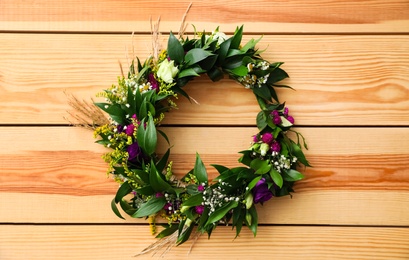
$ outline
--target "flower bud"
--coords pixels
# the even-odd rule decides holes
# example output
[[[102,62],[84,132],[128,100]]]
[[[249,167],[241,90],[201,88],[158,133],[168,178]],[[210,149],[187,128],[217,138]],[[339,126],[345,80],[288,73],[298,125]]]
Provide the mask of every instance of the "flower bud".
[[[250,209],[253,204],[253,197],[252,193],[249,192],[246,197],[245,199],[246,209]]]
[[[267,152],[267,150],[268,152],[270,148],[268,144],[264,143],[263,142],[260,146],[260,152],[262,156],[265,156]]]

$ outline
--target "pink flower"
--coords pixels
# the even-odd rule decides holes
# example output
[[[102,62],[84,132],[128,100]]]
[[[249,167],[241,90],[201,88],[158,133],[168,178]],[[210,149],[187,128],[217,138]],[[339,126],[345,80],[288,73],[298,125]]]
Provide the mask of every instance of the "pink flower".
[[[155,78],[154,74],[152,73],[151,72],[148,76],[148,82],[151,84],[152,88],[153,89],[157,91],[159,90],[159,86],[158,82]]]
[[[277,125],[281,124],[282,121],[280,116],[274,116],[273,118],[273,122],[276,126]]]
[[[259,141],[258,139],[258,135],[254,135],[253,138],[253,142],[255,143]]]
[[[278,142],[274,141],[271,146],[271,149],[274,153],[275,152],[279,153],[281,150],[281,146]]]
[[[125,132],[128,136],[132,136],[134,132],[135,128],[135,125],[131,124],[129,124],[126,129]]]
[[[203,192],[205,188],[204,187],[203,185],[198,185],[197,189],[199,192]]]
[[[272,144],[271,143],[274,139],[273,135],[271,133],[267,132],[268,133],[263,134],[261,139],[262,139],[263,142],[268,144]]]
[[[200,206],[195,206],[195,212],[200,215],[203,214],[204,210],[204,205],[198,205]]]
[[[294,124],[294,118],[291,116],[287,116],[287,120],[292,124]]]

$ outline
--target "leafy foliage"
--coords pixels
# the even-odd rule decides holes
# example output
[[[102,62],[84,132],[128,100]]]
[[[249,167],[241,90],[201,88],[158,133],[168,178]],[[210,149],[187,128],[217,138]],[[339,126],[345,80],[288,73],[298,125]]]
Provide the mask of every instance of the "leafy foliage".
[[[111,204],[112,210],[117,216],[122,218],[121,211],[135,218],[154,216],[161,216],[168,220],[168,226],[156,237],[164,238],[178,231],[177,244],[181,244],[188,240],[195,225],[200,232],[210,235],[218,224],[230,222],[236,230],[236,238],[245,225],[256,235],[258,222],[258,217],[255,204],[265,202],[275,196],[282,196],[290,194],[294,182],[304,179],[303,174],[296,169],[300,165],[310,166],[302,150],[302,146],[307,147],[301,134],[292,130],[294,120],[285,104],[279,103],[275,88],[288,86],[276,84],[289,76],[281,67],[282,62],[270,63],[262,59],[255,45],[261,40],[250,40],[247,44],[241,45],[243,27],[239,27],[231,38],[216,30],[213,34],[198,33],[194,39],[182,38],[178,39],[170,32],[167,49],[160,54],[158,60],[148,59],[142,64],[139,59],[131,64],[127,77],[119,78],[118,83],[100,94],[108,100],[104,103],[95,103],[99,108],[109,114],[112,123],[98,127],[94,134],[99,137],[98,143],[112,150],[103,156],[109,166],[108,171],[121,185]],[[253,136],[252,144],[250,148],[241,152],[240,161],[244,166],[230,168],[220,165],[213,165],[220,174],[215,180],[209,182],[205,165],[197,153],[194,168],[178,181],[172,174],[172,163],[169,159],[171,148],[163,156],[156,153],[158,133],[169,143],[166,133],[157,129],[166,112],[176,107],[175,99],[179,94],[189,98],[183,88],[190,81],[203,74],[207,74],[213,82],[223,79],[225,75],[252,90],[261,109],[256,118],[256,122],[259,132]],[[286,135],[290,130],[296,134],[297,143]]]

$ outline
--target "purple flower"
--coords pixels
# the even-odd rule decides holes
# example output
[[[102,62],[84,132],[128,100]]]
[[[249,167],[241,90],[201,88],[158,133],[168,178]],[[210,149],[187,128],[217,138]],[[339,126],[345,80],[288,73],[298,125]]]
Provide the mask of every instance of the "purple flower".
[[[272,116],[275,117],[279,117],[280,116],[278,111],[277,110],[273,110],[271,113]]]
[[[294,118],[291,116],[287,116],[287,120],[292,124],[294,124]]]
[[[274,139],[273,135],[271,133],[267,132],[268,133],[263,134],[261,139],[262,139],[263,142],[268,144],[272,144],[271,143]]]
[[[266,201],[267,201],[273,197],[273,193],[269,190],[265,178],[261,178],[263,179],[260,179],[252,190],[254,203],[262,203]]]
[[[204,205],[197,205],[199,206],[195,206],[195,212],[200,215],[203,214],[204,210]]]
[[[118,125],[117,128],[118,133],[122,133],[123,131],[124,126],[120,125]]]
[[[286,107],[285,106],[284,111],[283,113],[285,117],[287,117],[289,112],[289,109]]]
[[[155,195],[156,199],[157,198],[165,196],[160,192],[157,192]]]
[[[253,142],[255,143],[259,141],[258,139],[258,135],[254,135],[253,138]]]
[[[135,125],[133,124],[129,124],[126,129],[125,132],[128,136],[132,136],[134,132],[135,128]]]
[[[167,213],[168,215],[172,214],[173,206],[172,208],[173,204],[171,202],[167,202],[164,206],[163,208]]]
[[[129,154],[128,160],[131,161],[135,159],[141,155],[142,153],[142,151],[140,147],[137,142],[134,142],[134,143],[128,146],[127,148],[128,156]]]
[[[132,118],[137,120],[137,116],[138,115],[134,114],[133,113]]]
[[[276,126],[277,125],[281,124],[282,121],[280,116],[274,116],[273,118],[273,122]]]
[[[157,91],[159,90],[159,86],[158,82],[155,78],[153,73],[150,73],[148,76],[148,82],[151,84],[152,88],[153,89]]]
[[[205,188],[204,187],[203,185],[198,185],[197,189],[199,192],[203,192]]]
[[[279,153],[281,151],[281,147],[280,143],[279,143],[275,141],[275,142],[272,143],[271,148],[272,151],[275,152]]]

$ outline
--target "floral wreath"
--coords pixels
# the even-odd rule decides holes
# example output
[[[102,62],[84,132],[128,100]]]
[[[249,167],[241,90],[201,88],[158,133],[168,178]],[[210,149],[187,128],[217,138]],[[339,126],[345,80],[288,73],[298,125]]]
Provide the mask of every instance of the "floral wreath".
[[[100,138],[97,142],[112,150],[102,156],[108,164],[108,172],[121,184],[111,204],[113,212],[122,219],[118,206],[127,214],[135,218],[149,218],[151,225],[155,230],[155,217],[159,216],[167,220],[164,229],[155,237],[163,239],[167,238],[175,244],[180,245],[189,239],[195,226],[199,234],[206,233],[210,236],[214,229],[221,223],[231,223],[238,237],[244,224],[256,235],[258,223],[257,213],[255,204],[265,202],[274,197],[289,195],[295,182],[305,177],[296,168],[301,165],[309,166],[301,147],[307,148],[303,135],[291,129],[295,121],[284,103],[280,103],[275,90],[276,87],[290,87],[276,83],[288,77],[287,73],[281,68],[282,62],[271,63],[262,59],[255,45],[261,40],[251,40],[243,46],[241,45],[243,26],[236,29],[233,36],[229,38],[217,28],[212,34],[195,32],[193,40],[182,36],[178,39],[171,32],[168,40],[167,49],[141,63],[139,59],[131,64],[127,76],[119,77],[117,84],[99,94],[106,99],[106,103],[94,103],[97,107],[109,114],[109,121],[95,128],[94,136]],[[156,154],[158,134],[163,136],[169,145],[169,140],[164,132],[157,128],[168,111],[176,107],[175,99],[180,95],[190,98],[183,88],[193,79],[205,74],[214,82],[223,79],[226,75],[253,92],[261,110],[257,115],[256,122],[259,132],[252,137],[251,147],[239,152],[241,156],[238,161],[244,166],[230,168],[220,165],[211,165],[220,173],[213,181],[209,181],[205,167],[198,153],[194,167],[179,180],[172,174],[172,163],[169,159],[170,148],[163,154]],[[295,133],[296,142],[286,136],[288,132]]]

